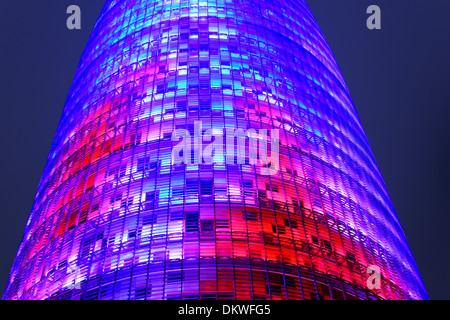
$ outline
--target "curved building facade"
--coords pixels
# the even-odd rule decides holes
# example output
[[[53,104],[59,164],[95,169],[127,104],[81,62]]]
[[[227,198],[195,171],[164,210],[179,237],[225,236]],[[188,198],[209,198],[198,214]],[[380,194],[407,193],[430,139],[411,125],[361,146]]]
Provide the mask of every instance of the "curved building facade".
[[[10,276],[3,299],[427,299],[427,294],[338,65],[312,14],[303,0],[107,0],[79,64]]]

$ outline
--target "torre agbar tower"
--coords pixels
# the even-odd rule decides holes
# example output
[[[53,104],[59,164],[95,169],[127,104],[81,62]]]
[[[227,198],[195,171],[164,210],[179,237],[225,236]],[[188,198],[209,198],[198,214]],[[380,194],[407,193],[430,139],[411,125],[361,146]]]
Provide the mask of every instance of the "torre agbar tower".
[[[325,39],[304,0],[109,0],[105,4],[78,66],[3,298],[8,299],[428,299],[426,291],[339,68]]]

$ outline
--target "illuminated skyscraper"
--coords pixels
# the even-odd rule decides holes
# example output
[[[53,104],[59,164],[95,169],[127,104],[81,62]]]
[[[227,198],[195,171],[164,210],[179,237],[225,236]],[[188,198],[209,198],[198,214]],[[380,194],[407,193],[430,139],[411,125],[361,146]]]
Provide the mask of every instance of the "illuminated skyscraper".
[[[427,294],[337,63],[312,14],[303,0],[109,0],[103,9],[80,61],[9,279],[4,299],[425,299]],[[373,278],[379,289],[367,286],[368,266],[379,271]]]

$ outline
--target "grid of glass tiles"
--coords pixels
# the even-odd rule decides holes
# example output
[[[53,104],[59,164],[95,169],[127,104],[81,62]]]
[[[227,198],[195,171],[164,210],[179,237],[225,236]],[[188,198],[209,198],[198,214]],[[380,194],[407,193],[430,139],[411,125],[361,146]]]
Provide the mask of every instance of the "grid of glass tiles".
[[[113,0],[106,3],[80,61],[12,270],[4,298],[9,299],[417,299],[428,297],[338,66],[315,20],[303,0],[122,0]],[[192,131],[195,121],[201,121],[204,129],[280,129],[279,149],[280,169],[276,175],[261,175],[255,164],[222,164],[172,165],[171,158],[173,130],[183,128]],[[368,290],[366,269],[371,264],[381,268],[381,289]]]

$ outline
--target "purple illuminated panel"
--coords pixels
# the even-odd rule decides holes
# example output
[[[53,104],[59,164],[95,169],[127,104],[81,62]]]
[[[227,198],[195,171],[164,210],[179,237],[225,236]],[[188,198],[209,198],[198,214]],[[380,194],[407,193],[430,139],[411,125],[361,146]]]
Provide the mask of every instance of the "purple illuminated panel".
[[[106,3],[84,52],[73,82],[3,299],[427,299],[427,294],[340,71],[331,51],[304,0],[130,1],[113,0]],[[374,283],[368,287],[368,266],[377,272]]]

